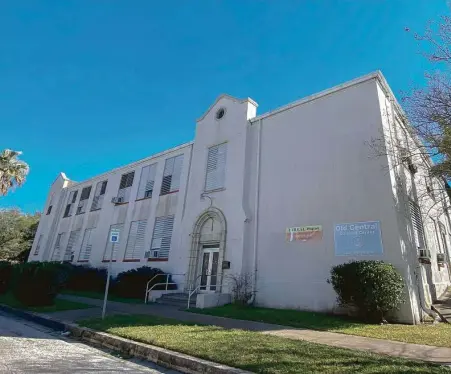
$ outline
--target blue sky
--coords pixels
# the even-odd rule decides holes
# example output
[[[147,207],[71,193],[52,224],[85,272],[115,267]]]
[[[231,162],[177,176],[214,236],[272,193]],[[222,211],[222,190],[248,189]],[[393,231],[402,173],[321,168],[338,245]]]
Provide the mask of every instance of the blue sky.
[[[396,94],[423,81],[423,73],[430,67],[420,55],[412,34],[404,31],[405,27],[422,32],[428,20],[449,13],[445,0],[328,0],[276,1],[236,0],[144,1],[86,0],[66,1],[3,0],[0,5],[0,147],[23,150],[23,157],[31,166],[29,178],[23,187],[0,199],[0,207],[15,206],[30,212],[42,209],[49,186],[61,170],[70,178],[79,181],[192,139],[196,121],[221,92],[240,97],[250,96],[258,102],[261,113],[380,68]]]

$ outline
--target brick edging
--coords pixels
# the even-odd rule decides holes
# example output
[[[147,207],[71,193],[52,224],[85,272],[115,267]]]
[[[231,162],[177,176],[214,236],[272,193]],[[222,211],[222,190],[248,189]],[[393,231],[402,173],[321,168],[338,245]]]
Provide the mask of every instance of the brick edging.
[[[57,320],[50,317],[37,314],[33,312],[24,311],[0,304],[0,310],[20,317],[53,329],[63,331],[70,331],[73,337],[88,343],[106,348],[126,354],[140,359],[147,360],[159,365],[186,373],[191,374],[203,373],[222,374],[247,374],[251,372],[205,360],[177,352],[123,338],[88,328],[82,327],[76,324]]]

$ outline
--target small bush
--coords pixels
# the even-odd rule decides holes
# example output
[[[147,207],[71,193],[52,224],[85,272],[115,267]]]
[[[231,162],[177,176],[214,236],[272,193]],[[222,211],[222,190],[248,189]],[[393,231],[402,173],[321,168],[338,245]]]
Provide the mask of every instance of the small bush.
[[[9,288],[11,282],[13,266],[10,262],[4,261],[0,261],[0,294],[3,294],[7,292]]]
[[[66,266],[56,263],[50,263],[32,262],[14,266],[14,281],[13,294],[17,300],[26,306],[46,306],[54,304],[54,299],[64,284],[67,280],[68,272]]]
[[[102,268],[93,268],[88,266],[84,266],[74,265],[68,264],[70,265],[65,265],[68,267],[69,271],[67,282],[65,288],[75,291],[81,291],[104,292],[105,286],[107,275],[107,270]]]
[[[150,280],[157,274],[165,274],[162,270],[144,266],[142,267],[123,272],[118,275],[114,283],[114,291],[117,296],[128,298],[138,298],[140,299],[144,297],[147,283]],[[158,276],[151,284],[162,283],[166,281],[166,277],[162,276]],[[167,288],[172,290],[178,288],[174,285],[171,285]],[[160,289],[165,289],[164,285],[160,286],[156,286],[155,290]],[[172,282],[171,277],[168,282]]]
[[[335,266],[331,269],[331,277],[329,281],[332,285],[338,296],[337,300],[342,305],[352,305],[357,307],[359,312],[364,319],[372,321],[383,321],[386,313],[392,310],[398,309],[399,305],[404,302],[404,281],[393,265],[379,261],[373,261],[355,261]]]

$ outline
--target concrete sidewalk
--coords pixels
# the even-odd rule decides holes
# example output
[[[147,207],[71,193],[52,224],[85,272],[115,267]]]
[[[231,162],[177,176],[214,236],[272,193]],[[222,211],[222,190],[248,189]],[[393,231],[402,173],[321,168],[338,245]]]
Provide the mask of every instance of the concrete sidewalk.
[[[278,325],[198,314],[181,311],[175,307],[157,304],[131,304],[108,301],[108,314],[132,314],[151,315],[176,319],[181,321],[209,325],[214,325],[229,329],[244,329],[295,340],[302,340],[337,347],[367,351],[380,354],[451,365],[451,348],[414,344],[335,333],[304,329],[296,329]],[[70,322],[88,318],[97,318],[101,316],[102,300],[66,295],[61,295],[60,298],[92,305],[96,308],[52,313],[47,315],[54,318]]]

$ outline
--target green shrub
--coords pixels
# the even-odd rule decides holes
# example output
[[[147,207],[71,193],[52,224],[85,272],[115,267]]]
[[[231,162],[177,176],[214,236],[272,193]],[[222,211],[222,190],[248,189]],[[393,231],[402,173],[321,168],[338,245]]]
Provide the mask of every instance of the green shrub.
[[[338,302],[342,305],[352,305],[357,307],[360,314],[364,319],[372,321],[379,321],[383,320],[387,312],[398,309],[399,305],[404,302],[404,281],[393,265],[380,261],[368,260],[370,261],[355,261],[335,266],[331,269],[331,278],[329,280],[338,296]]]
[[[81,266],[77,265],[67,264],[69,272],[67,282],[65,288],[75,291],[82,291],[103,292],[105,288],[107,273],[106,269],[101,268],[94,268],[87,266]]]
[[[44,306],[53,305],[56,296],[66,282],[68,275],[68,270],[66,266],[58,263],[32,262],[31,263],[19,264],[15,266],[13,270],[14,274],[14,279],[13,294],[17,300],[26,306]]]
[[[10,262],[4,261],[0,261],[0,294],[2,294],[6,293],[9,289],[10,284],[11,282],[13,266]]]
[[[158,274],[165,274],[162,270],[144,266],[139,268],[134,269],[120,273],[115,280],[114,285],[114,291],[117,296],[128,298],[144,298],[146,287],[148,281]],[[158,276],[150,285],[166,282],[166,276]],[[164,285],[157,286],[153,289],[165,289]],[[167,288],[172,290],[177,288],[176,285],[171,285]],[[169,282],[172,282],[171,277],[169,277]]]

